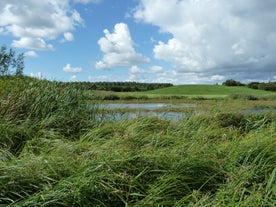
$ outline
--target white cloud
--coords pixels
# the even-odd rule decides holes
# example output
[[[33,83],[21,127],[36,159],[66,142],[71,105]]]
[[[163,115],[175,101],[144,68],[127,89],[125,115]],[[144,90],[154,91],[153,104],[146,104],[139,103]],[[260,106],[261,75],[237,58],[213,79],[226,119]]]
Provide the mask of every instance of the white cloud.
[[[212,68],[216,66],[216,63],[211,59],[207,57],[209,56],[202,56],[200,50],[187,45],[181,41],[176,38],[173,38],[169,40],[167,44],[160,41],[154,48],[154,52],[155,58],[172,62],[175,66],[181,70],[190,71],[201,71],[207,69]]]
[[[102,2],[102,0],[74,0],[75,3],[80,3],[84,4],[93,3],[97,3],[95,4]]]
[[[65,72],[74,73],[78,73],[82,72],[82,68],[80,67],[73,67],[69,64],[65,64],[67,65],[63,67],[63,71]]]
[[[146,82],[168,82],[164,80],[166,79],[160,80],[160,77],[164,76],[165,72],[163,68],[160,66],[154,65],[156,66],[151,66],[147,69],[144,69],[137,66],[132,66],[129,70],[128,72],[129,76],[127,81]]]
[[[88,80],[92,82],[101,82],[99,81],[104,82],[109,82],[114,81],[114,76],[113,78],[110,76],[102,75],[98,75],[100,76],[88,76]]]
[[[129,69],[129,73],[133,74],[140,73],[145,73],[146,71],[145,70],[140,68],[137,66],[133,66]]]
[[[71,32],[67,32],[65,33],[64,34],[64,41],[73,41],[74,40],[74,36]]]
[[[186,72],[182,73],[176,70],[170,70],[156,75],[155,82],[163,82],[177,84],[175,85],[182,84],[206,84],[221,83],[225,80],[223,76],[219,75],[213,75],[207,76],[203,73],[200,74],[191,72]]]
[[[28,51],[24,53],[24,56],[27,57],[38,57],[37,53],[34,51]]]
[[[171,62],[178,73],[196,73],[201,81],[200,74],[204,73],[206,77],[212,77],[212,75],[221,74],[225,76],[234,76],[239,73],[244,78],[248,78],[248,76],[257,76],[256,72],[260,72],[264,75],[272,77],[272,73],[275,69],[276,61],[276,27],[272,26],[276,21],[276,1],[272,0],[265,1],[255,0],[234,0],[230,1],[226,0],[203,0],[199,1],[193,0],[141,0],[133,15],[135,19],[159,27],[161,32],[171,33],[172,37],[166,42],[161,40],[155,45],[153,50],[155,58]]]
[[[128,74],[129,75],[127,81],[145,82],[158,83],[163,83],[184,84],[182,83],[189,84],[199,84],[197,83],[206,84],[221,83],[227,78],[223,75],[217,74],[212,74],[206,75],[205,73],[189,72],[180,72],[176,70],[164,70],[164,68],[160,66],[156,65],[155,66],[151,66],[146,69],[141,68],[137,66],[133,66],[129,69]]]
[[[163,68],[160,66],[152,66],[149,68],[150,72],[155,73],[160,73],[164,72]]]
[[[18,48],[23,48],[39,50],[54,50],[53,45],[49,44],[47,45],[45,41],[41,38],[33,38],[27,37],[23,37],[18,40],[14,40],[12,43],[12,46]]]
[[[70,78],[70,81],[76,81],[77,80],[77,76],[76,75],[72,75]]]
[[[116,67],[123,67],[127,66],[136,65],[140,63],[149,62],[148,58],[147,58],[136,52],[133,46],[133,42],[127,25],[123,23],[119,23],[115,25],[113,34],[106,29],[104,31],[105,37],[102,37],[98,42],[101,50],[104,54],[103,60],[96,62],[95,67],[99,69],[108,69]]]
[[[53,50],[53,46],[46,42],[50,40],[54,40],[64,33],[65,35],[65,40],[72,40],[72,36],[70,32],[74,30],[77,26],[83,25],[83,21],[79,13],[71,8],[69,0],[47,0],[41,1],[31,0],[0,0],[0,30],[5,34],[11,34],[14,38],[19,38],[13,41],[13,47],[28,48],[39,50]]]

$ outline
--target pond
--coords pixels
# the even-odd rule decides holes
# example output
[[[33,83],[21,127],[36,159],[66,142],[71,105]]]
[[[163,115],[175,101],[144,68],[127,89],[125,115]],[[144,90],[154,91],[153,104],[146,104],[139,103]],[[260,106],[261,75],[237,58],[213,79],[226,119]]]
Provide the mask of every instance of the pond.
[[[187,113],[181,112],[172,111],[171,109],[175,108],[173,109],[179,108],[177,109],[186,108],[192,108],[196,107],[196,104],[184,103],[173,104],[171,103],[108,103],[104,104],[101,104],[98,109],[102,109],[107,110],[103,113],[97,115],[100,120],[106,120],[104,121],[113,120],[130,119],[139,117],[143,116],[156,116],[160,118],[166,118],[171,119],[176,121],[181,119]]]
[[[162,103],[110,103],[106,104],[102,104],[102,107],[108,109],[135,109],[139,110],[140,109],[149,110],[151,111],[163,108],[191,108],[196,107],[196,104],[180,103],[180,104]]]
[[[139,117],[151,116],[155,116],[161,118],[170,119],[176,121],[180,120],[185,117],[189,116],[195,113],[197,105],[190,103],[179,103],[175,104],[169,103],[108,103],[104,104],[100,104],[99,109],[105,110],[103,112],[98,114],[97,117],[99,120],[106,121],[115,121],[125,119],[131,119]],[[275,111],[275,108],[257,108],[255,109],[251,109],[241,110],[240,112],[245,114],[260,113],[264,112]],[[190,110],[185,110],[181,111],[181,109],[192,109]],[[201,111],[202,113],[206,113],[206,111]],[[180,110],[174,110],[178,108]]]

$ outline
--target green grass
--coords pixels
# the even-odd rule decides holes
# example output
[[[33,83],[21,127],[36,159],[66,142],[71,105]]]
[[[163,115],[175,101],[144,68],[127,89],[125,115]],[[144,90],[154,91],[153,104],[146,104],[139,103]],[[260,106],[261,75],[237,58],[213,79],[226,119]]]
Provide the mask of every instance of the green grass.
[[[276,93],[260,90],[256,90],[245,87],[246,86],[240,87],[234,87],[215,85],[180,85],[178,86],[174,86],[155,90],[151,91],[144,92],[144,94],[157,95],[171,96],[175,95],[192,96],[196,96],[217,97],[223,97],[238,93],[257,95],[269,95],[274,94]]]
[[[265,99],[276,100],[276,92],[252,89],[245,86],[235,86],[207,85],[179,85],[150,91],[138,92],[121,92],[99,91],[87,91],[86,93],[90,98],[92,100],[109,100],[132,101],[134,100],[139,101],[167,100],[186,100],[190,99],[194,100],[215,99],[223,99],[228,97],[236,99],[247,99],[252,100],[261,99]]]
[[[131,120],[124,120],[113,122],[98,122],[93,117],[94,110],[87,109],[86,100],[82,95],[82,91],[69,87],[61,88],[55,82],[39,81],[31,84],[27,81],[23,86],[15,84],[8,94],[2,95],[0,109],[0,206],[24,206],[28,207],[43,206],[160,206],[239,206],[243,207],[252,206],[271,207],[276,205],[276,130],[276,115],[274,111],[264,113],[247,115],[239,112],[225,112],[224,108],[225,104],[217,105],[219,109],[202,114],[191,114],[176,122],[155,117],[141,117]],[[248,100],[239,100],[238,104],[245,104]]]
[[[86,127],[90,126],[93,119],[93,114],[88,114],[87,105],[88,105],[81,91],[69,86],[61,88],[57,82],[41,81],[29,79],[15,77],[5,80],[1,80],[0,85],[8,85],[13,82],[13,86],[7,89],[10,90],[8,94],[2,95],[2,99],[0,105],[0,137],[2,144],[14,152],[20,151],[23,146],[24,142],[30,139],[40,131],[45,130],[53,131],[61,136],[65,136],[68,138],[74,139],[78,138],[84,129]],[[88,115],[91,119],[89,121]]]
[[[205,116],[192,116],[177,123],[150,117],[104,124],[85,133],[77,140],[64,139],[55,134],[48,132],[42,133],[27,142],[19,156],[11,156],[0,162],[1,203],[12,206],[176,206],[275,206],[275,152],[275,119],[273,115],[246,116],[236,115],[226,121],[216,114]]]

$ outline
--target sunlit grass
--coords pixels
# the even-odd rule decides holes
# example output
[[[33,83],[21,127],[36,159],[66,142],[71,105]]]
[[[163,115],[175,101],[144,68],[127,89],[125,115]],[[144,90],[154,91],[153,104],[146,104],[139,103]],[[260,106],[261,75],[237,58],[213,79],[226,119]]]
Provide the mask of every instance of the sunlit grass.
[[[252,100],[276,100],[276,96],[275,92],[271,91],[258,90],[249,88],[245,86],[239,86],[234,87],[215,85],[181,85],[179,86],[174,86],[150,91],[136,92],[122,92],[100,91],[86,91],[86,95],[92,100],[99,100],[103,101],[107,100],[118,101],[122,101],[126,102],[129,101],[138,101],[142,102],[153,101],[168,101],[201,100],[221,100],[227,98],[235,99]]]
[[[149,206],[153,205],[174,206],[206,206],[209,202],[211,206],[233,206],[238,205],[245,206],[253,202],[255,206],[273,206],[275,191],[275,120],[271,116],[263,115],[258,119],[245,116],[222,125],[223,120],[214,116],[194,116],[185,119],[178,123],[148,117],[131,120],[126,120],[115,123],[108,123],[90,130],[82,136],[80,140],[73,141],[62,139],[50,132],[41,135],[27,142],[19,157],[12,157],[10,161],[1,161],[1,187],[2,203],[14,201],[21,206],[51,205],[108,206],[112,205],[121,206]],[[236,122],[245,123],[241,126]]]

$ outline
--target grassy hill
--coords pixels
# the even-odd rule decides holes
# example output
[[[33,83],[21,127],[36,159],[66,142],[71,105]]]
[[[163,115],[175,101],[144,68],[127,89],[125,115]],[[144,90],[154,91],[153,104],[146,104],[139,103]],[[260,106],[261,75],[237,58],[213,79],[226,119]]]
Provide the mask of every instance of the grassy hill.
[[[243,86],[237,86],[233,87],[229,86],[211,85],[181,85],[177,86],[174,86],[155,90],[144,92],[142,93],[154,96],[156,95],[159,96],[159,95],[166,96],[192,96],[213,97],[223,97],[228,96],[232,94],[249,94],[257,96],[261,96],[270,95],[276,94],[275,92],[267,92],[269,91],[251,89],[247,87]]]

